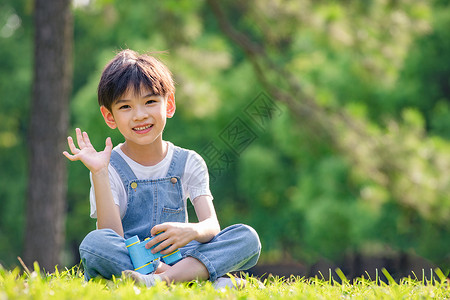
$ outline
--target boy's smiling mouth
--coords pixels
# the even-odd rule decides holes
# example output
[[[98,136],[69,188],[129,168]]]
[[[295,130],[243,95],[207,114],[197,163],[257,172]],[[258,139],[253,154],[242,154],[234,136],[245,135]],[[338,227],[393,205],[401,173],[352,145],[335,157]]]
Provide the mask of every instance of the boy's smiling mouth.
[[[141,126],[132,128],[133,131],[143,131],[151,128],[152,126],[153,128],[153,124],[149,124],[147,125]]]

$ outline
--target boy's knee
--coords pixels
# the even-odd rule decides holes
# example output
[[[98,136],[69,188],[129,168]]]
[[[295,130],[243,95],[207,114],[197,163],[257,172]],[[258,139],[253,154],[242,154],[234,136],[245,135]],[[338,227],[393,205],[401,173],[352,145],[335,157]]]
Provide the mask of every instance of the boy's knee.
[[[114,231],[110,229],[98,229],[92,231],[87,234],[83,240],[80,245],[80,248],[88,248],[94,245],[100,244],[100,245],[107,241],[109,236],[112,236],[114,233]]]
[[[108,229],[98,229],[88,233],[81,243],[79,249],[80,253],[80,257],[85,260],[87,258],[91,255],[104,252],[104,250],[111,248],[111,243],[114,243],[114,240],[122,238],[113,231],[114,230]]]
[[[258,250],[259,253],[261,250],[261,245],[258,233],[251,227],[247,225],[243,225],[245,229],[246,233],[246,239],[248,239],[248,242],[255,246],[253,247]]]
[[[247,247],[255,252],[260,253],[261,249],[261,245],[258,233],[250,226],[243,224],[236,224],[238,225],[234,225],[236,230],[238,231],[238,235],[243,242],[245,243],[246,247]]]
[[[257,264],[261,251],[261,245],[260,241],[259,236],[255,230],[251,227],[247,225],[243,224],[238,224],[236,228],[238,230],[240,238],[243,246],[242,251],[248,255],[247,259],[244,264],[240,268],[241,270],[245,270],[250,268]]]
[[[80,255],[85,272],[86,279],[92,278],[100,275],[106,278],[111,278],[112,275],[120,275],[122,270],[128,269],[132,269],[132,264],[128,254],[123,238],[112,230],[110,229],[102,229],[92,231],[84,238],[79,247]]]

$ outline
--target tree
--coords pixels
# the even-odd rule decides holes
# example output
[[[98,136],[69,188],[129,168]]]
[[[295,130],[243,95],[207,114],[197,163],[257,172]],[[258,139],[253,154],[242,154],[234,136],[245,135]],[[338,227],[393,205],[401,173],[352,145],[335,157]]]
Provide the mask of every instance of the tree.
[[[65,147],[65,139],[68,128],[68,106],[71,88],[72,76],[72,23],[71,0],[58,1],[36,0],[34,4],[34,78],[29,136],[29,177],[24,252],[24,260],[27,265],[37,260],[44,269],[51,270],[58,264],[64,238],[65,202],[66,190],[66,177],[65,162],[62,152]]]

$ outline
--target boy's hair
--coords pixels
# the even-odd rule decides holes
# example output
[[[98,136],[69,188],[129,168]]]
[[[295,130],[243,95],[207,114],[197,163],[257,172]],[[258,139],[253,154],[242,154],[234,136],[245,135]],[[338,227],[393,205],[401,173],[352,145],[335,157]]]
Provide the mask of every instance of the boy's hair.
[[[127,49],[120,52],[108,63],[103,71],[98,87],[98,102],[100,106],[104,106],[111,111],[112,104],[116,101],[129,89],[136,93],[145,88],[157,95],[165,96],[175,92],[175,88],[171,73],[167,67],[155,57],[145,54],[140,54],[132,50]]]

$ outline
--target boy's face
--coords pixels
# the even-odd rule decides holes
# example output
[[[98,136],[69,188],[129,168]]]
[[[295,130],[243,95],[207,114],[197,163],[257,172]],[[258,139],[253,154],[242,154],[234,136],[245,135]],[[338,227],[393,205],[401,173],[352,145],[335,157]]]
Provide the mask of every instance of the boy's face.
[[[148,145],[153,143],[162,141],[162,133],[166,123],[166,119],[172,117],[175,111],[175,102],[173,93],[165,98],[160,95],[154,95],[147,89],[142,89],[136,92],[132,89],[128,89],[112,106],[110,111],[103,106],[101,107],[101,111],[107,125],[113,129],[118,128],[128,144],[144,145]]]

